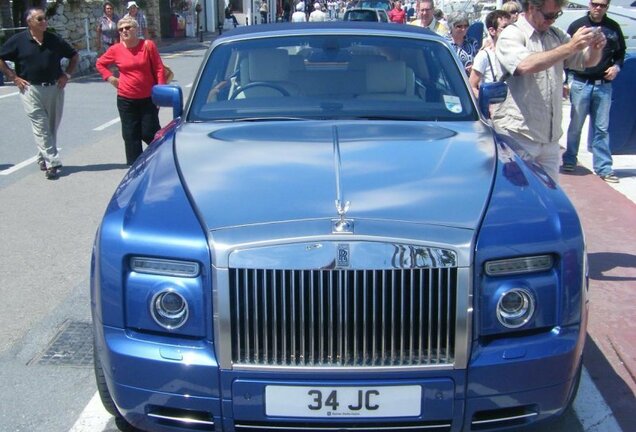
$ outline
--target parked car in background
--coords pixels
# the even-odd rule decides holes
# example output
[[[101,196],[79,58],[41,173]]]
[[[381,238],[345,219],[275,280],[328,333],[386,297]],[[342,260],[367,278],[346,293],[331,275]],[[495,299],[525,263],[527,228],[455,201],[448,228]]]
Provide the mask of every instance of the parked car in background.
[[[388,12],[392,9],[392,4],[390,0],[356,0],[351,3],[350,4],[349,8],[363,8],[382,9]]]
[[[343,21],[356,21],[379,22],[388,22],[388,17],[387,12],[381,9],[363,8],[355,8],[346,10],[343,16]]]
[[[105,407],[123,423],[149,431],[383,430],[440,431],[519,429],[563,414],[573,400],[580,377],[587,318],[587,274],[584,238],[579,218],[564,192],[536,165],[527,165],[490,126],[487,107],[506,98],[506,83],[484,84],[477,105],[456,54],[442,37],[412,26],[338,21],[305,26],[282,23],[242,27],[213,39],[185,105],[180,86],[158,85],[152,90],[155,104],[172,108],[174,117],[132,167],[114,193],[97,232],[91,264],[91,303],[94,327],[96,384]]]

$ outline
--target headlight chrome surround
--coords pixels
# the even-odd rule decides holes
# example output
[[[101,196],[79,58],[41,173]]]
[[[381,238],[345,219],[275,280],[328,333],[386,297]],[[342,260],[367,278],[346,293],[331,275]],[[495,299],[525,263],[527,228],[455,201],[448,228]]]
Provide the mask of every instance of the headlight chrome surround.
[[[169,330],[174,330],[180,328],[187,322],[189,315],[189,306],[185,297],[172,288],[167,288],[155,294],[150,301],[150,312],[155,322],[162,327]]]
[[[554,265],[554,259],[552,255],[547,254],[545,255],[529,256],[523,257],[497,260],[487,261],[484,266],[485,273],[489,276],[504,276],[540,272],[550,270]]]
[[[534,314],[535,308],[535,298],[529,290],[521,288],[512,288],[502,293],[497,303],[496,312],[498,321],[504,326],[508,328],[515,329],[521,327],[530,321]]]

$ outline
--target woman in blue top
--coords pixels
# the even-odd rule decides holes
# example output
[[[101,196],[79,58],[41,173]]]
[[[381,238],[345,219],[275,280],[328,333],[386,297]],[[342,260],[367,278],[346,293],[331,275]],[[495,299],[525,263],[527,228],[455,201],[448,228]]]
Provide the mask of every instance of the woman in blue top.
[[[477,40],[466,37],[469,24],[467,13],[461,11],[457,11],[450,14],[447,19],[450,32],[448,38],[465,69],[467,75],[470,75],[474,58],[480,47]]]

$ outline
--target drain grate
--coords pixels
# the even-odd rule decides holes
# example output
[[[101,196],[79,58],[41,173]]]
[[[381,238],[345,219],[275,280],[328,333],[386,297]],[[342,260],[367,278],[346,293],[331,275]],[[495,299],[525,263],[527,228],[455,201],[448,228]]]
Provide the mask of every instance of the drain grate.
[[[90,322],[67,321],[63,325],[61,329],[43,353],[28,363],[31,364],[61,366],[93,366],[93,343],[92,326]]]

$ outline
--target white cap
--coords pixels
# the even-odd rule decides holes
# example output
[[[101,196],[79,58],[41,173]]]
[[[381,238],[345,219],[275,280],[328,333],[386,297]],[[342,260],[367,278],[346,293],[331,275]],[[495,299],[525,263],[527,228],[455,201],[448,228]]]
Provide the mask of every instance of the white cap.
[[[320,3],[316,2],[314,5],[314,9],[318,10],[321,9],[322,9],[322,7]]]
[[[127,9],[129,9],[134,6],[135,7],[139,8],[139,7],[135,1],[129,1],[127,4]]]

